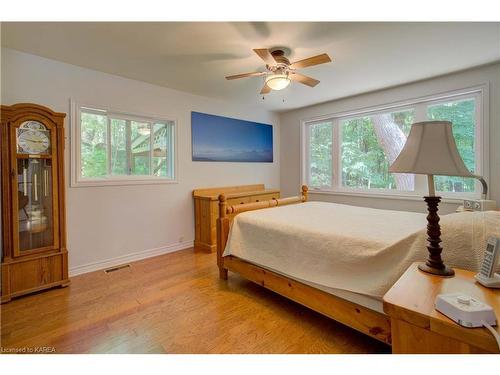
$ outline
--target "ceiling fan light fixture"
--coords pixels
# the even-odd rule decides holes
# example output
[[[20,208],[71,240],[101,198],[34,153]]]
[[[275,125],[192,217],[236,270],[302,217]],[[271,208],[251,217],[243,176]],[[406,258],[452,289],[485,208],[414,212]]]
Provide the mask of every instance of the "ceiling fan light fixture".
[[[281,90],[287,87],[290,83],[290,78],[285,74],[270,74],[266,77],[265,81],[267,86],[269,87],[273,90]]]

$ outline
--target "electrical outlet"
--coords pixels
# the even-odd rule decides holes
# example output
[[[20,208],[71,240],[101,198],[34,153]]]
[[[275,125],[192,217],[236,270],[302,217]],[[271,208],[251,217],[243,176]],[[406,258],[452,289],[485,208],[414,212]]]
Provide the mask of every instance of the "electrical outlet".
[[[482,200],[464,200],[463,202],[463,206],[465,210],[472,211],[486,211],[495,210],[496,208],[496,201],[492,200],[484,200],[480,199]]]

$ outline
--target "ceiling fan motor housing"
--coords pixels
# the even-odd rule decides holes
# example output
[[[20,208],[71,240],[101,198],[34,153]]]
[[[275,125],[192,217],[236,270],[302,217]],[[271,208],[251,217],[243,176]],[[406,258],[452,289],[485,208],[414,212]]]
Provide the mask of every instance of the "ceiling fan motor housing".
[[[290,61],[285,56],[285,54],[283,50],[275,50],[271,52],[271,53],[275,61],[276,61],[278,65],[282,65],[283,67],[287,67],[290,65]]]

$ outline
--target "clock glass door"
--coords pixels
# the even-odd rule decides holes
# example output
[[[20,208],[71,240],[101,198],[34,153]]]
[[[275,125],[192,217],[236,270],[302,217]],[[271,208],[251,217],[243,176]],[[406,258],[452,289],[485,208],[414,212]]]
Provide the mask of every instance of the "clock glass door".
[[[16,134],[16,165],[17,173],[15,180],[17,195],[17,206],[14,213],[18,236],[16,253],[20,255],[29,251],[54,248],[55,244],[56,224],[54,220],[54,210],[55,204],[53,178],[53,156],[51,150],[51,131],[44,125],[35,121],[26,121],[18,128]]]

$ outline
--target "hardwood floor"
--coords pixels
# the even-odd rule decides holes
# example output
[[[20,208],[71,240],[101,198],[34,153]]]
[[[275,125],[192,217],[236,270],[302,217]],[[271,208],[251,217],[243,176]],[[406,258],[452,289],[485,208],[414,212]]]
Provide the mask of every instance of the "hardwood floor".
[[[49,347],[48,352],[67,353],[389,353],[391,348],[379,342],[230,273],[228,282],[219,280],[215,254],[199,253],[189,249],[132,263],[131,267],[108,273],[99,271],[73,277],[71,286],[24,297],[0,306],[1,332],[1,345],[3,352],[16,348],[31,351],[38,347]]]

